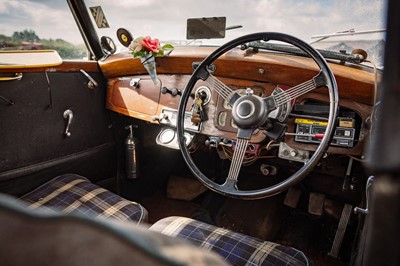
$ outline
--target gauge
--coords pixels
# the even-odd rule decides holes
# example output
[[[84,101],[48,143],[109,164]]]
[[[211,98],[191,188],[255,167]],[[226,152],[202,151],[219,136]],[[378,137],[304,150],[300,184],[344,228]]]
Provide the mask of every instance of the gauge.
[[[278,120],[280,122],[284,122],[286,118],[287,118],[291,111],[291,102],[289,99],[289,101],[280,106],[276,109],[273,111],[269,113],[268,117],[274,119]],[[285,91],[281,88],[277,86],[272,93],[272,95],[275,95],[279,93],[285,93]]]
[[[219,113],[218,118],[218,122],[219,126],[224,127],[226,123],[227,112],[223,111]]]
[[[159,138],[160,138],[161,143],[166,144],[170,143],[173,139],[174,141],[175,135],[175,131],[171,129],[167,129],[167,130],[162,131],[162,133],[161,133]]]

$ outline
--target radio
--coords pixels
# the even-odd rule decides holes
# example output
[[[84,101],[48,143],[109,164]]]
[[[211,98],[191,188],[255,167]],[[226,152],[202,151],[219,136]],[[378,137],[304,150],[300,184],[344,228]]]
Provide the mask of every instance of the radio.
[[[296,132],[295,141],[309,143],[315,143],[317,144],[321,142],[321,138],[316,138],[315,136],[316,134],[320,135],[325,133],[327,122],[323,121],[319,121],[307,119],[297,118],[295,119],[296,127]],[[335,131],[332,141],[331,140],[331,145],[335,146],[348,147],[353,147],[356,133],[355,125],[355,121],[353,118],[343,117],[339,117],[339,124]],[[304,134],[306,136],[300,136]]]

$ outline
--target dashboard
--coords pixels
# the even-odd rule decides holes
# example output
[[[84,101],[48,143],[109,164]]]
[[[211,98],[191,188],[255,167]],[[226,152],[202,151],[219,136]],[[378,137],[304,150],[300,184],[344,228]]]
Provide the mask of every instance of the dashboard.
[[[173,148],[177,148],[174,128],[181,94],[190,78],[193,71],[192,65],[197,64],[212,52],[214,48],[206,47],[184,48],[177,47],[169,57],[156,57],[158,82],[154,84],[139,61],[128,54],[116,54],[98,63],[108,81],[106,107],[110,110],[160,126],[160,133],[157,142]],[[299,84],[313,77],[319,72],[312,59],[278,54],[262,53],[248,54],[235,51],[221,56],[215,63],[215,71],[213,75],[234,91],[243,94],[249,87],[257,95],[266,96]],[[361,66],[329,63],[334,74],[339,88],[339,119],[336,123],[338,127],[328,153],[362,156],[371,125],[371,118],[380,73],[376,73],[371,69]],[[278,120],[283,120],[287,127],[283,141],[289,148],[289,155],[297,154],[294,159],[304,160],[300,157],[317,149],[319,139],[303,135],[308,134],[323,134],[326,117],[326,107],[329,102],[329,97],[326,88],[319,88],[297,98],[278,111],[269,113]],[[221,143],[234,145],[236,138],[236,127],[232,119],[230,107],[225,100],[221,98],[212,86],[200,79],[195,85],[186,108],[186,132],[191,135],[189,139],[195,141],[198,135],[205,136],[209,145],[217,145]],[[203,107],[207,117],[200,124],[192,125],[192,109],[198,89],[206,91],[207,100]],[[271,143],[267,136],[260,131],[256,131],[250,141],[254,147]],[[287,152],[284,147],[280,148],[284,157]]]
[[[136,75],[113,78],[108,81],[107,105],[108,109],[151,123],[160,124],[160,133],[156,141],[158,144],[173,148],[178,148],[175,129],[180,96],[191,75],[158,75],[159,82],[155,85],[147,75]],[[288,145],[287,159],[301,160],[305,152],[314,151],[318,145],[319,139],[310,135],[323,134],[327,113],[328,97],[325,92],[314,91],[298,98],[276,113],[270,113],[275,118],[286,117],[285,111],[291,113],[286,120],[287,126],[287,134],[284,138],[284,142]],[[211,142],[224,141],[230,143],[236,139],[236,126],[232,119],[231,108],[224,99],[217,94],[214,88],[201,80],[197,82],[186,110],[185,121],[186,137],[188,146],[197,133],[207,136]],[[371,106],[347,99],[341,99],[337,129],[328,152],[336,154],[342,154],[362,156],[367,134],[369,129],[367,121],[372,111]],[[283,90],[289,87],[288,85],[252,81],[240,79],[224,78],[219,79],[233,90],[242,95],[247,88],[251,88],[257,96],[268,96],[279,90]],[[192,108],[196,92],[200,90],[205,91],[206,97],[204,108],[208,118],[197,125],[191,121]],[[251,142],[255,145],[268,141],[268,137],[259,130],[251,137]],[[281,156],[285,157],[285,153],[283,147]]]

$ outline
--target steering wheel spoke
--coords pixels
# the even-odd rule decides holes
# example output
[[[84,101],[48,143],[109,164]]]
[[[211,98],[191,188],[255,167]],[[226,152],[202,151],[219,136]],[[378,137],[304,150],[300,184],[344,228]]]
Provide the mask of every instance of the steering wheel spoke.
[[[213,87],[218,94],[224,99],[226,100],[233,95],[233,90],[228,86],[218,79],[218,78],[211,74],[209,74],[209,75],[205,81],[212,87]]]
[[[233,155],[232,160],[227,179],[230,179],[237,180],[242,164],[245,154],[249,141],[250,140],[246,139],[238,138],[236,144]]]
[[[311,79],[300,84],[290,88],[290,89],[283,91],[271,97],[273,97],[275,102],[275,107],[278,107],[288,102],[317,88],[328,85],[327,84],[324,76],[322,72],[322,70],[320,73]]]
[[[239,190],[237,186],[237,179],[233,179],[227,178],[225,182],[220,186],[224,189],[223,190],[229,193],[237,193]]]

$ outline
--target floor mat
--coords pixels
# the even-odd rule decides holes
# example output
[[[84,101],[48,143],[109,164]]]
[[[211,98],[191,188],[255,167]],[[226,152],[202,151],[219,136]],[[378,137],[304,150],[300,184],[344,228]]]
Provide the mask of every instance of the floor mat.
[[[234,231],[246,234],[265,240],[274,240],[280,229],[282,214],[282,195],[272,197],[259,200],[248,201],[237,199],[232,199],[230,198],[226,200],[219,213],[217,222],[219,226],[230,229]]]
[[[200,210],[200,205],[196,204],[196,203],[179,200],[176,200],[167,198],[164,192],[158,192],[150,197],[145,198],[141,200],[141,204],[146,208],[149,214],[149,223],[152,224],[161,219],[170,216],[176,216],[191,217]]]

